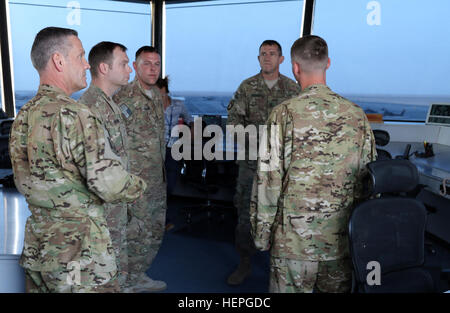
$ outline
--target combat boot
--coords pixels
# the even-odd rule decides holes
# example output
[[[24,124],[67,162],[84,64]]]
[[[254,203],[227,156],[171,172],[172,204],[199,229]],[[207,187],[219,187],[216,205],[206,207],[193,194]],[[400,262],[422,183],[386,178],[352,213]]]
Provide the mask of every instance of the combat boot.
[[[156,292],[165,290],[167,288],[167,284],[164,281],[154,280],[148,277],[145,273],[141,273],[138,277],[139,278],[132,280],[136,282],[135,283],[128,287],[123,289],[124,294],[125,293],[133,293],[152,292]]]
[[[251,266],[250,257],[240,257],[240,262],[236,270],[228,277],[227,282],[230,285],[238,285],[242,284],[245,279],[250,275],[251,271]]]

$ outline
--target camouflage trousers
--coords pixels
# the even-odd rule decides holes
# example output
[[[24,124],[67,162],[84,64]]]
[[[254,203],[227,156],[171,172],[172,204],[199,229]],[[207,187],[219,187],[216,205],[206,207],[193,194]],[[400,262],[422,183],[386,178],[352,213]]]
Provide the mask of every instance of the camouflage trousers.
[[[124,288],[126,285],[128,269],[128,259],[127,238],[127,233],[126,229],[127,225],[127,204],[123,203],[116,203],[112,204],[105,204],[105,210],[107,225],[108,229],[110,233],[112,244],[116,257],[116,262],[118,270],[118,281],[121,288]]]
[[[238,252],[242,257],[249,257],[256,253],[257,250],[254,244],[253,238],[250,231],[251,227],[250,218],[250,203],[253,181],[254,175],[256,174],[256,170],[252,169],[246,165],[241,163],[239,166],[239,170],[236,187],[236,190],[234,198],[234,205],[237,209],[238,217],[238,223],[235,230],[235,245]]]
[[[80,273],[79,281],[77,282],[75,278],[70,275],[69,271],[53,272],[38,272],[25,269],[25,288],[27,293],[116,293],[121,292],[117,278],[117,272],[97,273],[90,270],[82,271]]]
[[[349,292],[351,287],[351,264],[349,258],[330,261],[308,261],[302,260],[286,259],[270,257],[270,283],[269,292],[274,293],[310,293],[314,292],[331,293],[340,293]]]
[[[148,184],[147,190],[142,197],[133,204],[128,206],[132,216],[127,226],[128,265],[128,285],[132,285],[136,283],[134,280],[139,277],[139,274],[146,272],[156,256],[161,244],[165,230],[165,223],[167,207],[166,200],[166,183],[155,185]]]

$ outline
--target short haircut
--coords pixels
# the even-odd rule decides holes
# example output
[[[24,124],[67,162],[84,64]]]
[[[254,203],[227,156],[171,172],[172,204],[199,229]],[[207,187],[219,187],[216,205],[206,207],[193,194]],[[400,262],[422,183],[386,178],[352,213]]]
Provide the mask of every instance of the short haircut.
[[[320,71],[325,70],[328,62],[328,48],[327,44],[324,39],[318,36],[311,35],[309,36],[305,36],[296,40],[291,48],[291,58],[294,62],[299,63],[302,67],[304,71],[309,72]]]
[[[155,47],[151,46],[143,46],[137,50],[135,56],[135,60],[137,60],[140,55],[145,52],[150,53],[157,53],[159,56],[159,54]]]
[[[282,57],[282,50],[281,46],[277,41],[273,40],[266,40],[260,45],[259,50],[261,50],[261,47],[265,45],[274,46],[274,45],[278,47],[280,57],[281,55]]]
[[[161,78],[160,76],[156,82],[156,86],[161,89],[162,88],[166,88],[167,93],[169,93],[169,90],[168,86],[169,82],[169,78],[167,75],[165,78]]]
[[[98,67],[101,63],[105,63],[112,67],[113,53],[114,49],[118,47],[121,51],[126,52],[127,48],[123,45],[118,43],[106,41],[102,41],[94,46],[90,51],[88,58],[90,66],[90,70],[92,77],[98,77]]]
[[[72,29],[53,27],[47,27],[38,32],[33,43],[31,51],[31,60],[33,65],[36,69],[39,72],[45,68],[52,55],[57,52],[59,52],[67,58],[70,46],[68,39],[69,36],[78,36],[78,32]]]

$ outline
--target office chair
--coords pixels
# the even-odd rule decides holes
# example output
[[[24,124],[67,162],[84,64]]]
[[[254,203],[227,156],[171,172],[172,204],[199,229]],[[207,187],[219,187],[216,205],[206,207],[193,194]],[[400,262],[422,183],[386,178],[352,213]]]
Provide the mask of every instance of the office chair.
[[[352,213],[349,223],[349,236],[350,250],[353,266],[353,291],[368,293],[393,293],[436,292],[436,269],[424,269],[425,245],[426,209],[422,203],[406,194],[415,190],[419,179],[417,168],[410,161],[402,159],[392,160],[378,160],[367,164],[369,174],[366,181],[369,186],[368,195],[374,197],[357,205]],[[369,270],[368,263],[376,260],[380,266],[380,286],[368,281]],[[381,197],[375,197],[378,193]]]
[[[382,147],[387,145],[390,141],[390,136],[388,132],[384,130],[380,130],[376,129],[378,130],[373,130],[373,133],[375,138],[375,142],[377,146],[381,146]],[[392,158],[391,154],[387,151],[386,150],[377,148],[377,159],[379,160],[392,159]]]
[[[192,217],[206,212],[208,219],[211,219],[213,213],[219,213],[221,219],[224,220],[226,211],[232,212],[233,208],[232,206],[221,204],[211,198],[211,195],[216,194],[223,184],[225,179],[219,175],[219,170],[218,166],[220,161],[213,160],[209,161],[202,156],[202,160],[194,160],[193,156],[190,160],[182,160],[181,177],[182,181],[194,187],[199,192],[202,194],[203,203],[195,205],[182,207],[181,212],[185,214],[187,226],[190,226],[192,222]],[[202,133],[207,126],[212,124],[222,126],[221,116],[209,115],[202,116]],[[202,148],[209,139],[210,138],[203,138]]]

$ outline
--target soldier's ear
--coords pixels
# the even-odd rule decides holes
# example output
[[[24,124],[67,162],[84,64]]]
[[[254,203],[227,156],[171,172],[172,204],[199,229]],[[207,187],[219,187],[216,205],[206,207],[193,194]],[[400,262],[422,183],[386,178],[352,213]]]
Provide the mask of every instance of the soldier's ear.
[[[63,71],[63,69],[65,62],[64,56],[58,52],[54,52],[56,53],[52,54],[50,62],[56,70],[56,71],[61,72]]]
[[[293,63],[292,61],[292,68],[294,77],[296,77],[296,78],[300,76],[301,68],[300,69],[300,64],[294,61]]]
[[[279,64],[282,64],[285,58],[283,57],[285,56],[280,56],[279,59]]]
[[[330,66],[331,62],[330,58],[328,58],[326,69],[327,70]]]
[[[105,63],[104,64],[103,62],[98,65],[98,69],[99,73],[103,74],[104,75],[108,72],[109,68],[109,65]]]

